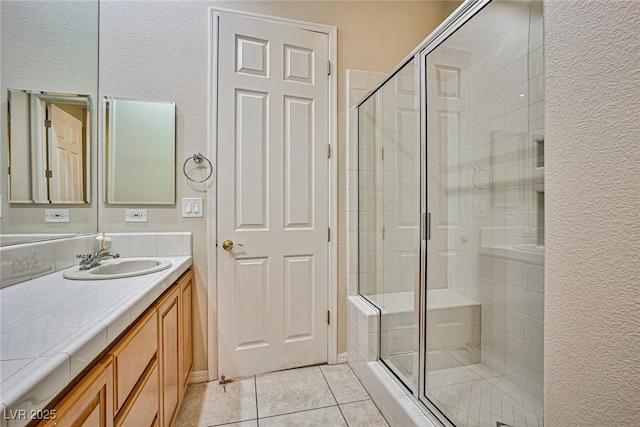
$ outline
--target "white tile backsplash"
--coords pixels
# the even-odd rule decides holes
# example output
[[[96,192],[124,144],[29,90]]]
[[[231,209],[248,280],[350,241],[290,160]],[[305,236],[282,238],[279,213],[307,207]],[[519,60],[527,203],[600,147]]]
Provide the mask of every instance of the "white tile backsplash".
[[[99,249],[96,234],[41,242],[7,246],[0,248],[0,260],[2,264],[0,271],[0,289],[28,280],[68,268],[78,263],[76,256],[95,252]],[[179,256],[192,254],[192,234],[188,232],[161,232],[159,233],[108,233],[107,235],[111,240],[108,244],[107,248],[119,253],[121,257],[138,256]]]
[[[157,256],[157,237],[156,233],[130,233],[130,256],[134,257],[139,256]]]

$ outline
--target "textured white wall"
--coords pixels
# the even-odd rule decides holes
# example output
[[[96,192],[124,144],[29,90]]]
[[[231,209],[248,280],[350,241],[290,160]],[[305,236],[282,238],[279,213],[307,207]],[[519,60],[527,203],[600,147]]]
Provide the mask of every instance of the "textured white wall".
[[[640,4],[636,1],[547,1],[545,5],[546,125],[546,234],[547,252],[545,322],[545,425],[550,427],[591,426],[640,426],[640,224],[638,213],[640,209]]]

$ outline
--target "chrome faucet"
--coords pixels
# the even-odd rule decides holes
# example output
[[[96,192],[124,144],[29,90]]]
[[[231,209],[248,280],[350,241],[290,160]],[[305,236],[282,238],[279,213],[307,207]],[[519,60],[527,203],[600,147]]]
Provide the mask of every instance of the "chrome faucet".
[[[81,258],[81,261],[79,263],[79,270],[87,270],[100,265],[100,262],[106,258],[112,258],[114,259],[120,257],[120,254],[116,252],[108,252],[103,248],[94,254],[78,255],[77,254],[76,258]]]

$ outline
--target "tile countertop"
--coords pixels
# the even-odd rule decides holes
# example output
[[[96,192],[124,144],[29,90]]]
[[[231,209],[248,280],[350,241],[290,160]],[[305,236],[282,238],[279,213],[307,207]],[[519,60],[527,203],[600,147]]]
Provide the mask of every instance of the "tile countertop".
[[[43,408],[60,392],[192,265],[192,256],[161,257],[170,260],[172,264],[168,269],[155,273],[135,277],[107,280],[81,281],[64,279],[60,271],[15,285],[0,290],[0,411],[0,426],[22,426],[28,423],[33,412]]]

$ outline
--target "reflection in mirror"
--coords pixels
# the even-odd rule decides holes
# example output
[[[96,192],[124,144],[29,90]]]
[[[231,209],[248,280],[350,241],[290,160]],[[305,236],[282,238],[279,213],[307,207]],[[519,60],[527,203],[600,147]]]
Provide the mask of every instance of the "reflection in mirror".
[[[114,98],[105,98],[104,112],[106,179],[106,202],[112,204],[175,204],[175,102],[156,102]]]
[[[89,159],[90,123],[90,103],[88,95],[73,95],[9,89],[8,99],[9,167],[9,198],[11,203],[57,203],[70,204],[85,203],[89,202],[87,166]]]
[[[66,1],[42,1],[0,0],[0,238],[0,246],[44,240],[97,231],[97,127],[98,121],[96,103],[98,92],[98,29],[100,4],[98,0]],[[54,158],[45,143],[47,130],[43,125],[48,111],[52,119],[66,112],[83,123],[84,129],[81,133],[84,150],[80,164],[85,169],[81,172],[63,176],[55,170],[56,163],[67,163],[66,171],[70,168],[66,158]],[[46,217],[46,208],[68,210],[68,222],[50,222],[51,217]],[[85,94],[81,96],[64,97],[64,101],[59,100],[59,94]],[[52,185],[57,178],[67,179],[56,186]],[[51,170],[52,178],[46,178],[45,170]],[[86,112],[68,112],[79,107]],[[72,191],[67,191],[67,184],[73,184]],[[37,113],[42,118],[31,122]],[[37,132],[44,136],[36,139]]]

